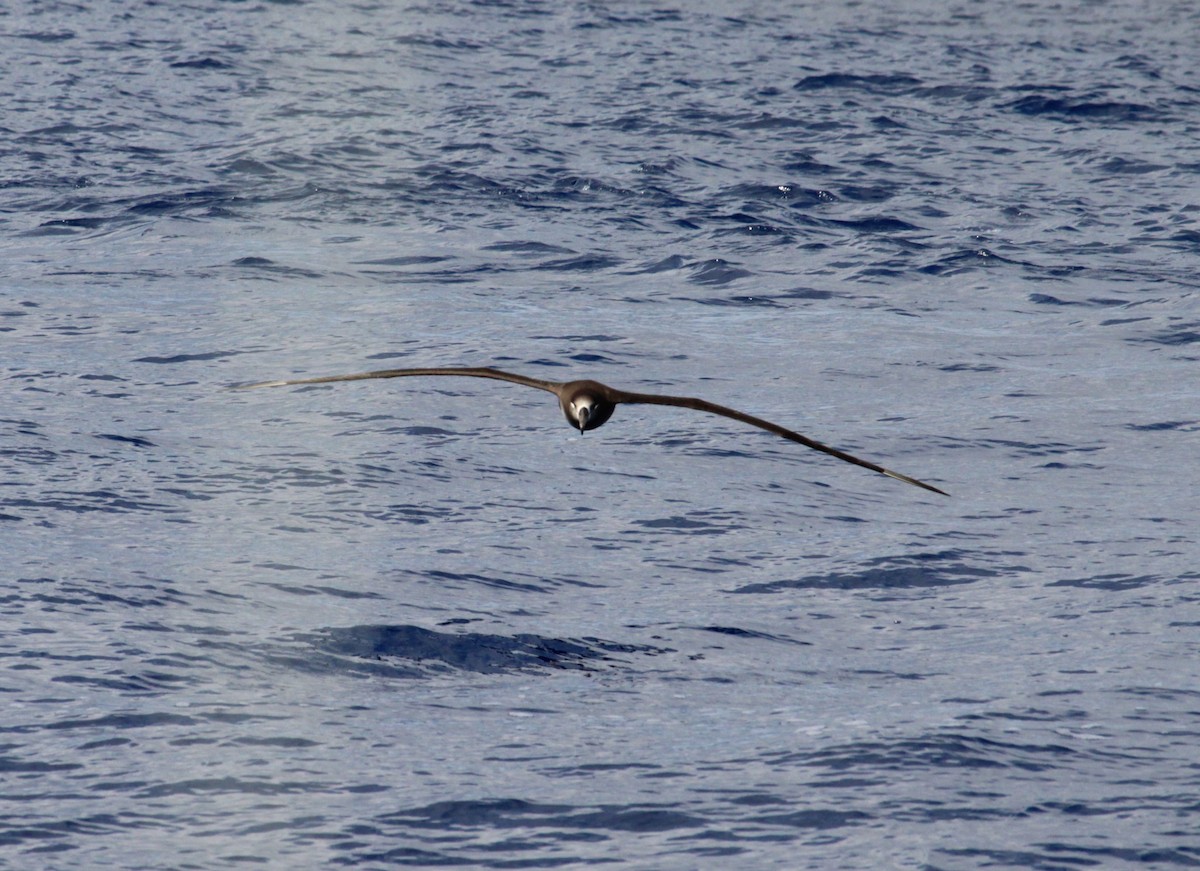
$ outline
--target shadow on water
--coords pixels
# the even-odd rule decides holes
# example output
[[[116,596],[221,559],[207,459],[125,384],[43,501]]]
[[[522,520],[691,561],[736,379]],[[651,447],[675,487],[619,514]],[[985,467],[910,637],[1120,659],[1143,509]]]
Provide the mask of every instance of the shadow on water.
[[[874,590],[879,591],[946,587],[971,583],[1000,576],[1002,571],[973,564],[974,554],[953,549],[945,551],[899,556],[880,557],[864,561],[863,568],[855,571],[833,572],[762,583],[746,584],[731,591],[737,593],[769,594],[798,589]]]
[[[665,648],[617,643],[596,638],[560,639],[525,633],[510,635],[479,633],[441,632],[411,625],[366,625],[331,629],[292,636],[291,641],[309,646],[306,652],[271,653],[270,659],[309,673],[376,675],[401,678],[420,678],[442,673],[465,672],[480,674],[498,674],[535,669],[592,671],[606,665],[625,661],[617,657],[622,654],[658,655],[672,651]]]
[[[829,831],[860,824],[871,818],[859,811],[808,809],[746,815],[744,805],[756,805],[762,795],[744,794],[713,814],[699,814],[661,803],[576,805],[543,803],[507,798],[437,802],[381,815],[372,819],[369,834],[385,833],[389,841],[404,840],[405,845],[381,850],[365,849],[361,838],[345,840],[340,846],[352,854],[333,861],[337,864],[360,864],[366,860],[401,865],[465,864],[455,849],[471,843],[481,831],[512,833],[508,837],[493,841],[487,848],[494,860],[479,856],[481,867],[554,867],[572,863],[571,849],[586,850],[588,844],[607,841],[629,834],[664,834],[689,842],[680,848],[695,855],[712,857],[737,854],[743,849],[735,843],[768,837],[774,840],[791,840],[794,830]],[[560,855],[550,860],[532,858],[547,849]],[[737,818],[737,827],[728,826],[728,817]],[[767,804],[774,804],[778,799],[767,797]]]

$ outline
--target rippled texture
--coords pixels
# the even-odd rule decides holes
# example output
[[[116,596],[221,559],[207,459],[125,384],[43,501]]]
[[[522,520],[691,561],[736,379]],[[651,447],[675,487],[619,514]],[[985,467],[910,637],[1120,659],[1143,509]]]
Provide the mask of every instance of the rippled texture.
[[[1197,600],[1200,94],[1200,19],[1190,3],[727,4],[357,3],[32,4],[0,14],[1,53],[0,516],[2,859],[20,867],[218,868],[323,866],[949,868],[1191,867],[1197,865]],[[743,409],[949,490],[947,501],[726,420],[683,410],[625,405],[603,429],[579,437],[546,394],[503,383],[391,381],[233,393],[233,383],[394,366],[495,366],[554,380],[593,377],[626,389],[694,395]]]

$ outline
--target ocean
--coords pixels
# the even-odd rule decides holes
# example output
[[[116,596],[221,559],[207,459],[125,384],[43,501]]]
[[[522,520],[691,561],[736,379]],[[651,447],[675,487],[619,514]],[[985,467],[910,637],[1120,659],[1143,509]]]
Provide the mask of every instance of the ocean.
[[[1106,869],[1200,867],[1200,450],[1200,11],[1185,2],[851,3],[258,2],[119,3],[22,3],[0,12],[0,557],[0,866],[18,869],[475,868]],[[244,383],[409,367],[492,367],[550,381],[596,379],[624,390],[698,397],[755,415],[948,491],[949,499],[855,467],[728,418],[682,408],[623,404],[600,430],[573,431],[548,393],[489,379],[419,377],[241,391]]]

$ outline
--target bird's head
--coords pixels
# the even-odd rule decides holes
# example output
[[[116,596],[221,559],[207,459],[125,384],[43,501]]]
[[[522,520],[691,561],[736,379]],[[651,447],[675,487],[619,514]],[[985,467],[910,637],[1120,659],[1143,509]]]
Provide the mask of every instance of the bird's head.
[[[581,433],[600,425],[603,421],[597,418],[595,413],[597,402],[591,395],[581,394],[573,397],[568,406],[568,418],[571,423],[578,428]]]
[[[559,392],[560,405],[568,423],[582,433],[599,427],[609,420],[613,413],[616,403],[610,395],[610,388],[598,382],[590,381],[578,381],[564,384]]]

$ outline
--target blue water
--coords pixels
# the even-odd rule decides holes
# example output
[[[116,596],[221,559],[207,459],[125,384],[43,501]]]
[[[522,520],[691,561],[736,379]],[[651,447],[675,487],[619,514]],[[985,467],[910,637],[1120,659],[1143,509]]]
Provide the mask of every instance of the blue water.
[[[549,867],[875,869],[1195,867],[1200,864],[1200,450],[1200,66],[1200,16],[1192,3],[873,3],[655,4],[223,2],[38,4],[0,12],[0,606],[0,866],[19,868]],[[627,389],[697,395],[758,414],[950,491],[947,500],[727,420],[680,409],[625,405],[602,430],[573,434],[549,395],[494,381],[408,380],[235,392],[234,383],[405,366],[495,366],[551,380],[594,377]]]

